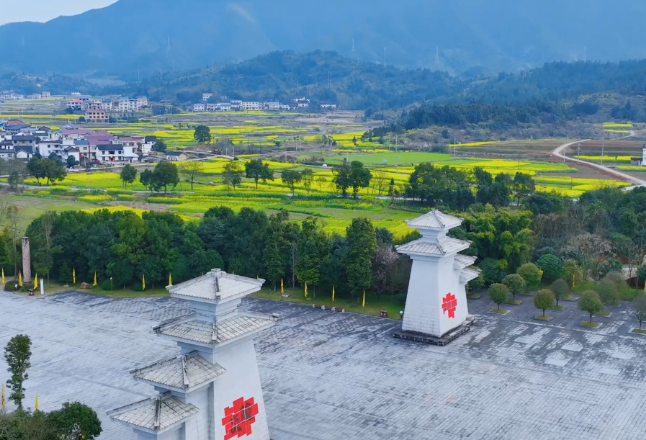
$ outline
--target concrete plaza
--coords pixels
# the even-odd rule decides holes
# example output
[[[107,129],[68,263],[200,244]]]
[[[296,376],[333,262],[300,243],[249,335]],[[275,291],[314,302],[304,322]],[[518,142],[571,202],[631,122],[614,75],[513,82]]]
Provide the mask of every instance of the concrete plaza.
[[[504,316],[487,314],[492,304],[482,297],[469,305],[478,320],[472,331],[447,347],[424,346],[391,337],[401,324],[396,321],[352,314],[335,313],[296,305],[252,299],[245,303],[249,310],[282,315],[278,325],[262,333],[256,343],[271,432],[273,440],[474,439],[642,439],[646,430],[646,361],[646,337],[627,333],[635,325],[626,306],[614,309],[599,330],[578,327],[584,316],[572,303],[549,324],[530,320],[535,312],[529,301]],[[60,294],[43,298],[31,298],[0,292],[0,348],[15,334],[28,334],[33,340],[32,366],[27,387],[26,406],[32,407],[37,394],[41,410],[57,409],[64,401],[81,401],[95,408],[102,419],[104,430],[101,440],[129,440],[135,438],[129,429],[108,420],[104,411],[154,395],[152,387],[133,381],[128,370],[178,354],[174,343],[157,338],[150,329],[161,321],[188,313],[179,302],[171,299],[115,299],[79,293]],[[0,383],[9,378],[4,360],[0,358]]]

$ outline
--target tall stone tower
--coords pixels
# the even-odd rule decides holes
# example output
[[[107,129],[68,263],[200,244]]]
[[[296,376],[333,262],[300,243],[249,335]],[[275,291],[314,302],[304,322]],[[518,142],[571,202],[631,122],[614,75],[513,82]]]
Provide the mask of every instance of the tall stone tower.
[[[153,385],[158,393],[155,397],[108,412],[111,418],[131,426],[140,439],[188,440],[201,439],[225,440],[243,438],[254,440],[269,440],[267,420],[253,339],[255,334],[274,325],[274,317],[242,312],[238,309],[243,297],[259,290],[265,281],[228,274],[217,268],[203,276],[168,288],[172,297],[188,301],[193,311],[192,315],[165,322],[153,329],[158,335],[176,341],[181,350],[180,357],[163,360],[131,372],[136,379]]]
[[[31,276],[30,250],[30,241],[29,237],[22,237],[22,249],[23,271],[23,283],[29,283],[32,281]]]
[[[475,261],[477,257],[465,256],[457,253],[470,247],[470,242],[447,237],[447,233],[451,229],[461,225],[462,219],[434,210],[420,217],[406,222],[409,227],[418,229],[422,235],[420,239],[398,247],[397,252],[411,256],[413,262],[403,322],[402,331],[396,334],[397,337],[441,345],[446,344],[470,329],[472,320],[469,316],[466,294],[466,283],[480,275],[477,269],[469,268]]]

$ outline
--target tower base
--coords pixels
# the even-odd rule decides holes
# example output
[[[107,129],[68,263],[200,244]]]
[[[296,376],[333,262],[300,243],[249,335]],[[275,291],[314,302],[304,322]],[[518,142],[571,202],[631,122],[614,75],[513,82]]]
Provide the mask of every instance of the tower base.
[[[407,331],[402,330],[395,333],[394,337],[399,339],[417,342],[439,346],[446,346],[460,336],[470,331],[472,326],[475,321],[473,317],[469,316],[463,324],[451,330],[440,337],[422,333],[421,332]]]

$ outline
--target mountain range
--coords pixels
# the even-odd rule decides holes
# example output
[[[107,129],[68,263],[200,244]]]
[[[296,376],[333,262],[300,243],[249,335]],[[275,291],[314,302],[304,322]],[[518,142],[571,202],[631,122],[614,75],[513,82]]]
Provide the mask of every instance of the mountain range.
[[[474,69],[478,72],[516,71],[555,60],[571,61],[585,59],[613,61],[646,57],[646,47],[643,43],[643,19],[646,14],[646,2],[631,0],[373,0],[367,1],[327,0],[121,0],[112,5],[71,17],[60,17],[45,23],[12,23],[0,27],[0,45],[3,49],[0,70],[36,73],[109,74],[130,79],[160,71],[170,71],[245,60],[261,54],[279,50],[306,52],[319,49],[333,51],[360,61],[407,67],[425,67],[457,74]]]

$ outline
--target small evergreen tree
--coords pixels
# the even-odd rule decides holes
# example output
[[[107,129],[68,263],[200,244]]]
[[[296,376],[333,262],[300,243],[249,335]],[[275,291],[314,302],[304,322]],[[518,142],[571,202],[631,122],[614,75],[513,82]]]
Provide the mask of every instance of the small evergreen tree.
[[[29,337],[25,335],[16,335],[6,345],[4,354],[8,369],[11,375],[7,382],[7,387],[12,391],[8,398],[15,403],[19,409],[22,409],[22,402],[25,396],[25,390],[23,386],[24,381],[28,379],[28,375],[27,371],[31,366],[30,360],[31,354],[30,348],[31,346],[31,341]]]
[[[554,293],[550,290],[546,289],[542,289],[537,292],[534,297],[534,304],[536,308],[542,310],[544,317],[545,315],[545,310],[549,308],[553,307],[555,300]]]

